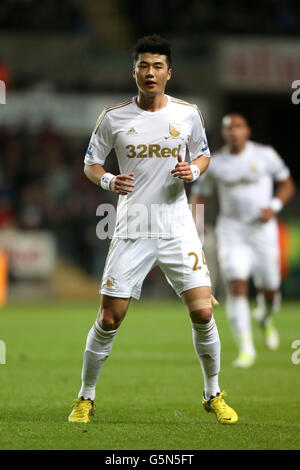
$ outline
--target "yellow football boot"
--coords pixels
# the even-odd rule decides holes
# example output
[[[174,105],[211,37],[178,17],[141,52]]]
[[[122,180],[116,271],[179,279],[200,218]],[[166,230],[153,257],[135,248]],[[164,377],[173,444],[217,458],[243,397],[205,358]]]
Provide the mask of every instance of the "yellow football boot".
[[[212,412],[216,415],[217,421],[221,424],[235,424],[238,420],[238,416],[236,412],[229,406],[227,404],[224,399],[225,393],[223,390],[221,393],[217,394],[217,396],[207,400],[203,396],[202,403],[204,408],[208,413]]]
[[[280,342],[279,335],[277,330],[274,326],[272,322],[271,321],[263,328],[264,340],[264,341],[267,347],[271,350],[277,350],[279,346]]]
[[[68,418],[69,423],[70,422],[79,422],[86,423],[90,422],[90,415],[94,415],[95,409],[95,405],[93,400],[80,398],[74,400],[73,407],[72,411]]]
[[[256,356],[256,353],[253,352],[252,354],[246,351],[242,351],[238,356],[232,363],[233,367],[240,368],[249,368],[254,364]]]

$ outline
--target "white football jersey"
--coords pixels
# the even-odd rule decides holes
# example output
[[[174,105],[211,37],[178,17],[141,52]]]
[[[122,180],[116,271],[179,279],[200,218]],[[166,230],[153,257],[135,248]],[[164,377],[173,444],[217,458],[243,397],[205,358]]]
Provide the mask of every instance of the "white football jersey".
[[[281,181],[289,177],[290,173],[288,168],[284,162],[274,149],[270,146],[263,145],[252,141],[247,141],[245,149],[239,154],[230,154],[227,146],[225,146],[211,158],[210,164],[206,172],[193,184],[192,193],[196,195],[210,196],[215,186],[217,190],[220,209],[219,216],[234,219],[247,223],[252,222],[258,219],[260,214],[261,209],[269,207],[273,194],[273,181]]]
[[[167,103],[165,107],[156,112],[145,111],[138,106],[135,97],[123,103],[105,109],[100,116],[90,141],[84,162],[89,165],[98,164],[104,165],[107,156],[113,147],[116,153],[121,174],[134,173],[135,185],[133,192],[126,195],[120,195],[118,200],[117,215],[114,237],[123,238],[168,238],[181,236],[187,228],[187,223],[192,221],[192,215],[189,209],[183,181],[178,178],[174,178],[171,174],[177,163],[177,158],[180,154],[184,162],[188,150],[191,161],[201,155],[210,156],[201,114],[196,106],[167,95]]]

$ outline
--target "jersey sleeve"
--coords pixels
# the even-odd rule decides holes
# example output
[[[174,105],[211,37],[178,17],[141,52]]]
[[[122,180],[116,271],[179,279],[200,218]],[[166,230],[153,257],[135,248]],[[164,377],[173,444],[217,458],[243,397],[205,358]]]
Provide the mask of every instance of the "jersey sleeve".
[[[87,149],[84,160],[84,163],[88,165],[98,164],[103,165],[105,161],[113,146],[113,142],[111,128],[109,118],[107,113],[105,109],[98,119]]]
[[[193,115],[193,123],[190,137],[188,143],[188,148],[190,156],[190,160],[192,161],[201,155],[206,155],[204,156],[210,157],[210,153],[206,137],[203,120],[200,112],[197,107],[197,111]]]
[[[284,180],[288,178],[290,175],[290,171],[283,160],[273,147],[267,147],[267,164],[269,173],[271,174],[274,179],[274,180],[279,182]]]

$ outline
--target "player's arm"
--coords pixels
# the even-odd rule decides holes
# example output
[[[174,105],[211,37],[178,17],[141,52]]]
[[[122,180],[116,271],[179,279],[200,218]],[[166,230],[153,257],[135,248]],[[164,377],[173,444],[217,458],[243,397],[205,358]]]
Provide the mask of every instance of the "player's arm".
[[[267,222],[276,215],[276,213],[280,211],[287,202],[291,199],[295,192],[295,184],[292,178],[289,177],[277,183],[277,186],[274,197],[271,201],[270,207],[261,210],[260,222]]]
[[[134,187],[134,173],[126,174],[120,174],[116,176],[106,172],[102,165],[98,164],[94,164],[90,165],[85,163],[84,170],[85,174],[92,182],[106,190],[110,190],[116,193],[121,195],[125,195],[133,191]]]
[[[183,162],[181,155],[178,156],[178,161],[175,167],[171,172],[172,175],[181,179],[186,182],[190,183],[194,181],[201,175],[205,172],[209,165],[210,157],[202,155],[193,160],[192,165],[187,162]]]
[[[106,173],[106,172],[102,165],[98,164],[95,164],[91,165],[85,164],[84,169],[84,173],[87,177],[89,179],[94,183],[99,186],[100,186],[102,176]]]
[[[290,171],[283,160],[276,151],[276,150],[269,146],[266,150],[265,156],[266,160],[266,167],[269,173],[275,181],[276,187],[275,194],[268,207],[263,209],[260,216],[260,221],[264,223],[274,217],[283,207],[295,193],[295,185],[290,175]]]
[[[199,170],[201,175],[206,171],[209,165],[210,161],[210,157],[204,155],[200,155],[200,156],[193,160],[192,165],[196,165],[197,166]]]
[[[295,184],[292,178],[288,176],[288,178],[281,182],[277,183],[277,188],[275,194],[275,198],[276,198],[280,199],[284,206],[291,198],[292,198],[295,193]]]
[[[87,151],[84,160],[85,165],[84,170],[85,175],[95,184],[101,187],[105,190],[109,190],[121,195],[125,195],[133,191],[134,185],[134,173],[116,175],[106,172],[103,166],[107,157],[114,145],[110,120],[105,109],[99,117],[97,121],[96,126],[91,137]]]
[[[197,111],[194,111],[192,118],[193,126],[192,124],[191,132],[187,144],[190,156],[191,164],[182,161],[182,157],[178,155],[178,161],[174,169],[170,173],[175,177],[177,177],[188,183],[194,182],[201,175],[205,172],[209,165],[210,159],[210,153],[205,133],[203,119],[201,114],[197,107]]]

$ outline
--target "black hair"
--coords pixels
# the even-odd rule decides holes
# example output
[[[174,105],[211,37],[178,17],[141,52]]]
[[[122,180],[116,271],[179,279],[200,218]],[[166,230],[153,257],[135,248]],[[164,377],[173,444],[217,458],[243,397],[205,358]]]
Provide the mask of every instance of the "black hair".
[[[235,111],[231,112],[225,114],[222,118],[222,127],[223,125],[223,119],[227,117],[231,118],[233,116],[238,116],[244,120],[245,125],[251,129],[251,126],[249,122],[248,118],[245,117],[245,115],[239,112]]]
[[[145,52],[157,54],[166,55],[167,59],[167,63],[169,68],[171,67],[171,48],[169,43],[163,38],[155,34],[151,34],[153,35],[144,36],[138,39],[136,43],[133,48],[133,54],[134,62],[136,62],[140,53],[144,53]]]

